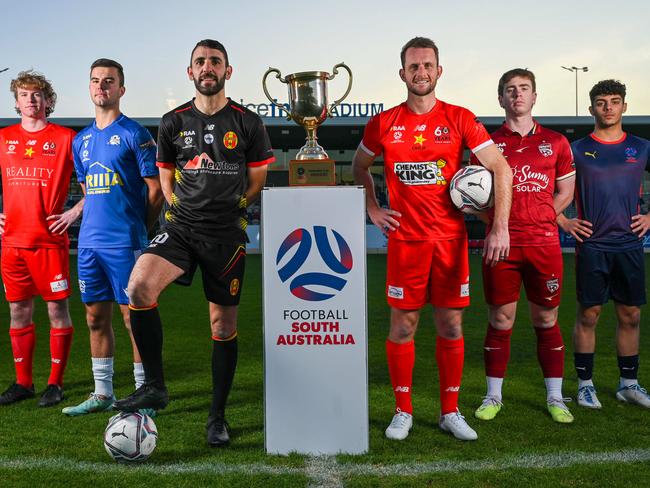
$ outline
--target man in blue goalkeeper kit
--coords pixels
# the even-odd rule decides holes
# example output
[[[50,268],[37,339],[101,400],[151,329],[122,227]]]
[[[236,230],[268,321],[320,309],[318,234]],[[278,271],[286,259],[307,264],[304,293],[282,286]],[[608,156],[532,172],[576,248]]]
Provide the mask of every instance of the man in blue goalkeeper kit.
[[[156,145],[150,133],[143,127],[120,112],[120,99],[125,94],[123,67],[118,63],[108,59],[99,59],[92,64],[90,74],[90,96],[95,106],[96,120],[76,136],[73,143],[74,160],[77,177],[85,195],[82,222],[79,237],[78,267],[79,285],[89,327],[92,366],[95,388],[87,400],[78,405],[64,408],[62,413],[71,416],[110,410],[115,400],[112,381],[113,374],[114,336],[112,325],[113,303],[117,302],[131,339],[133,354],[133,366],[136,388],[144,383],[144,369],[130,330],[127,289],[129,276],[137,258],[148,243],[146,229],[156,221],[162,202],[162,194],[156,162]]]
[[[619,401],[650,408],[650,395],[638,384],[640,307],[646,303],[643,244],[642,240],[650,228],[650,214],[640,214],[640,194],[645,170],[650,172],[650,141],[623,132],[622,116],[626,109],[626,86],[615,80],[605,80],[596,84],[590,92],[590,113],[595,117],[595,128],[592,134],[573,143],[572,147],[576,169],[576,202],[579,216],[575,219],[558,218],[559,224],[578,240],[576,252],[576,275],[578,310],[574,332],[575,366],[579,378],[578,393],[578,404],[584,407],[597,409],[601,408],[592,379],[596,335],[595,331],[603,304],[611,298],[614,302],[617,320],[616,339],[620,379],[616,396]]]

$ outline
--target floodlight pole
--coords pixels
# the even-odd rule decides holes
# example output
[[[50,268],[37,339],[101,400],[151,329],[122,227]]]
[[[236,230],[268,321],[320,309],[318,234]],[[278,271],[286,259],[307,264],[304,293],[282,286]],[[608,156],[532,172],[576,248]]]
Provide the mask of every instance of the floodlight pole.
[[[588,72],[588,66],[580,67],[573,66],[569,67],[562,66],[560,67],[564,69],[575,73],[575,115],[578,116],[578,71]]]

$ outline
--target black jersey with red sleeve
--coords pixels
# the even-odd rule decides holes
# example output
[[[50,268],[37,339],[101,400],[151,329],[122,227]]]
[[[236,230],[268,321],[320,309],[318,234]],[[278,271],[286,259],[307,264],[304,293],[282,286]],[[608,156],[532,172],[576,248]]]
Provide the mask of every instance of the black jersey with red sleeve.
[[[247,225],[245,192],[248,184],[247,172],[249,167],[261,166],[271,163],[275,160],[268,135],[259,116],[229,99],[224,108],[212,115],[207,115],[196,109],[193,99],[163,116],[159,127],[157,165],[163,168],[174,168],[175,180],[171,209],[165,215],[167,226],[191,233],[194,238],[216,242],[246,242],[245,230]]]

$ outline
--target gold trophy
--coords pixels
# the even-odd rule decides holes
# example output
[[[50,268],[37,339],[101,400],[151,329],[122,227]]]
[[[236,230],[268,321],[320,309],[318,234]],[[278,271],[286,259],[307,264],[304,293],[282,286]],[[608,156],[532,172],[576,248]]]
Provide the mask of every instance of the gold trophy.
[[[333,67],[332,74],[321,71],[314,71],[294,73],[282,78],[281,72],[275,68],[269,68],[263,76],[262,85],[265,94],[271,103],[288,114],[287,120],[293,120],[298,124],[303,126],[307,132],[306,143],[298,152],[295,158],[290,161],[289,172],[289,185],[297,186],[335,185],[335,166],[334,162],[317,142],[316,134],[318,126],[324,122],[328,116],[332,116],[332,110],[346,98],[351,89],[353,76],[349,67],[342,62]],[[338,68],[343,68],[348,72],[349,78],[348,86],[343,96],[328,107],[327,81],[332,80],[338,73]],[[278,80],[288,85],[289,95],[289,110],[271,97],[266,86],[266,79],[271,73],[275,73]]]

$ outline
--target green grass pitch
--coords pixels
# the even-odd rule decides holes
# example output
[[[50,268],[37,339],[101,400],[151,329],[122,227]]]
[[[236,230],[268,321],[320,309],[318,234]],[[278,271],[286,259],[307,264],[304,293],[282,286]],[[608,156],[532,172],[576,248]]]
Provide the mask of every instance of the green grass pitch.
[[[480,436],[478,442],[462,443],[437,429],[438,410],[437,373],[434,363],[434,332],[431,309],[424,310],[416,340],[417,356],[414,377],[414,429],[404,442],[387,441],[382,434],[392,415],[393,401],[385,361],[384,346],[389,315],[384,297],[385,255],[368,255],[368,298],[370,450],[367,455],[323,458],[268,456],[264,453],[263,416],[261,257],[250,255],[239,318],[239,363],[228,411],[233,440],[230,448],[215,450],[206,446],[204,427],[210,402],[210,336],[207,308],[198,279],[191,288],[171,286],[159,300],[165,335],[165,364],[171,403],[156,420],[160,436],[157,450],[146,464],[135,466],[116,465],[103,450],[102,437],[109,413],[67,419],[57,407],[41,410],[33,399],[0,409],[0,486],[189,486],[353,486],[521,486],[647,486],[650,482],[650,412],[639,407],[620,405],[614,397],[618,376],[614,346],[614,318],[612,304],[606,306],[600,321],[594,378],[604,410],[588,411],[568,403],[576,419],[573,425],[555,425],[546,412],[544,387],[535,352],[535,336],[528,319],[528,309],[522,300],[513,336],[511,360],[504,386],[504,409],[493,422],[480,422],[472,416],[485,390],[482,347],[486,323],[486,308],[482,298],[479,257],[472,256],[472,304],[465,314],[466,357],[459,407]],[[77,292],[69,299],[76,332],[65,381],[66,406],[82,401],[92,389],[88,338],[83,309]],[[567,347],[564,395],[575,397],[576,383],[572,362],[571,334],[575,313],[575,285],[573,255],[565,255],[565,276],[560,322]],[[118,316],[114,320],[117,344],[115,386],[118,397],[132,392],[132,367],[129,343]],[[37,391],[43,391],[49,370],[48,326],[41,299],[36,304],[37,341],[34,368]],[[0,389],[13,382],[14,373],[8,334],[8,311],[5,303],[0,308]],[[647,331],[642,330],[640,379],[643,386],[650,385],[650,367],[646,353],[650,346]],[[649,326],[647,309],[642,312],[642,329]],[[646,275],[650,263],[646,256]]]

